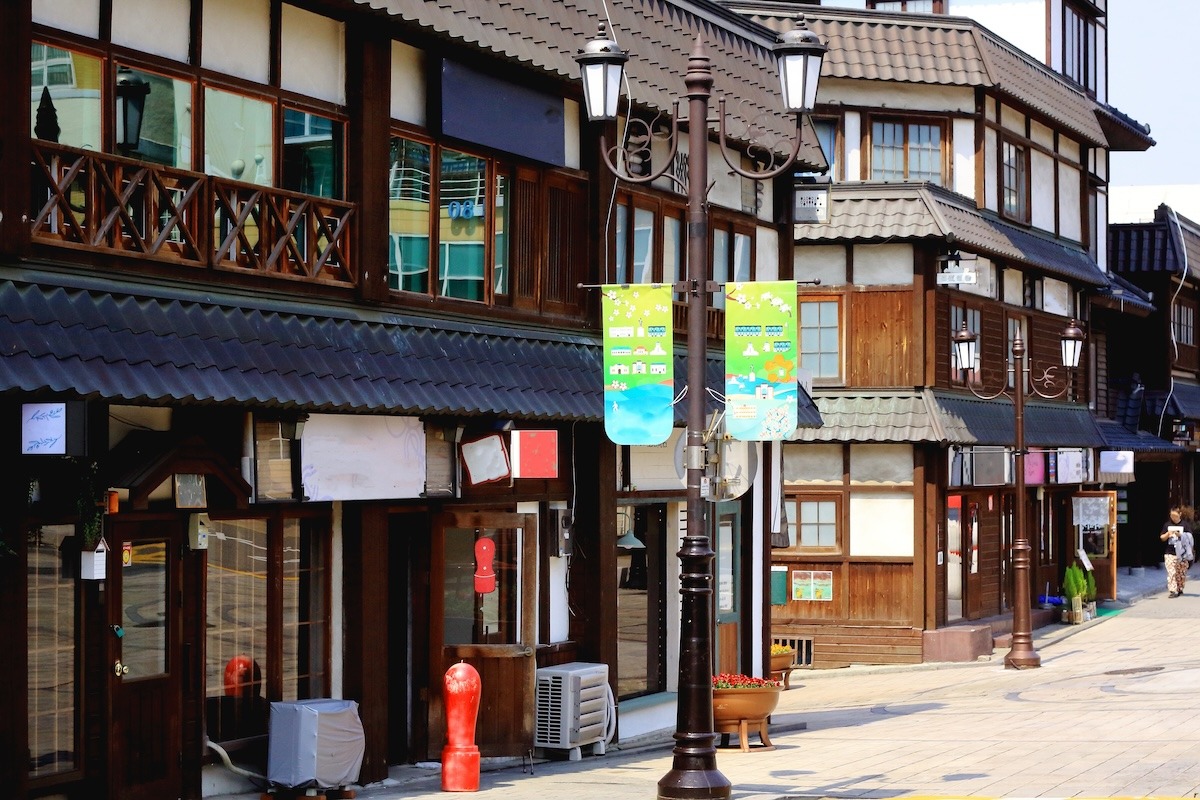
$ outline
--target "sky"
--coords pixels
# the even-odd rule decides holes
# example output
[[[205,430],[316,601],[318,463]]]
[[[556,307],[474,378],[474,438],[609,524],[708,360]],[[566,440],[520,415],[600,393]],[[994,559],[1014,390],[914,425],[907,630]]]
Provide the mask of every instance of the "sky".
[[[1200,76],[1200,0],[1108,0],[1108,12],[1109,104],[1151,128],[1150,135],[1157,143],[1146,152],[1112,153],[1110,184],[1117,186],[1200,184]]]

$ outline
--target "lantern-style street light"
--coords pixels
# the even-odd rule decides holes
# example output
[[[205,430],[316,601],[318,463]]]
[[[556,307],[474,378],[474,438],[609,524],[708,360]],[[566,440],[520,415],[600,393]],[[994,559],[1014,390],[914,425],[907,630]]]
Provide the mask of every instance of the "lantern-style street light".
[[[1085,334],[1073,318],[1060,335],[1062,364],[1043,368],[1031,376],[1026,361],[1026,348],[1018,326],[1014,334],[1011,347],[1012,359],[1006,370],[1009,380],[997,392],[989,393],[977,388],[964,374],[964,382],[971,392],[982,399],[993,399],[1002,395],[1009,396],[1013,400],[1015,437],[1014,464],[1016,493],[1015,526],[1012,560],[1014,599],[1011,649],[1003,661],[1008,668],[1028,668],[1040,666],[1040,657],[1032,645],[1030,575],[1032,550],[1026,530],[1025,437],[1024,410],[1027,380],[1030,392],[1047,400],[1063,397],[1070,388],[1069,375],[1078,365]],[[964,373],[976,364],[978,335],[968,329],[965,321],[952,338],[959,369]],[[1065,372],[1061,387],[1055,388],[1055,374],[1061,365]]]
[[[117,147],[124,152],[129,152],[137,149],[140,141],[145,102],[151,88],[146,80],[126,66],[119,66],[117,72],[115,95],[115,142]]]
[[[685,461],[687,475],[686,530],[679,554],[681,610],[677,719],[672,769],[658,782],[658,798],[728,798],[732,785],[717,768],[712,705],[712,564],[714,556],[707,525],[707,507],[700,488],[705,472],[706,307],[709,292],[708,213],[705,197],[708,187],[708,109],[713,87],[712,67],[698,36],[684,78],[689,106],[686,120],[680,120],[677,105],[670,118],[669,153],[662,166],[634,177],[612,160],[603,133],[600,138],[603,161],[618,179],[637,184],[648,183],[668,174],[679,140],[679,124],[686,121],[689,152],[687,182],[687,280],[674,288],[688,295],[686,444]],[[764,172],[748,171],[732,161],[726,149],[724,98],[720,102],[718,121],[722,156],[732,171],[752,180],[766,180],[780,175],[794,164],[799,153],[803,116],[813,109],[825,46],[800,18],[797,28],[783,35],[773,50],[778,63],[785,110],[796,117],[796,135],[790,155],[778,162],[773,155]],[[619,91],[627,55],[606,33],[602,22],[599,32],[576,58],[582,72],[585,106],[590,120],[611,122],[617,119]],[[650,135],[639,146],[649,162]],[[639,123],[631,115],[626,124]],[[626,151],[624,163],[634,154]]]

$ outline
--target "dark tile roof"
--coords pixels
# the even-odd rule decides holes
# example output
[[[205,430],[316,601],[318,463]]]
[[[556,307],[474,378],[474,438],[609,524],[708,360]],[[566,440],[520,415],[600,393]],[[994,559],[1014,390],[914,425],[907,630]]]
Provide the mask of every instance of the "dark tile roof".
[[[1178,214],[1165,203],[1156,208],[1153,222],[1110,224],[1108,234],[1109,269],[1114,273],[1129,274],[1144,272],[1166,272],[1200,278],[1200,224]]]
[[[515,330],[492,325],[328,308],[275,307],[266,301],[181,291],[169,295],[43,284],[11,279],[0,282],[0,392],[57,392],[123,403],[177,403],[220,404],[330,412],[391,414],[498,415],[521,419],[599,421],[603,414],[602,347],[598,337]],[[724,388],[723,357],[714,352],[707,361],[711,412]],[[802,425],[820,425],[820,418],[809,395],[799,391],[798,412]],[[676,358],[677,391],[687,382],[685,360]],[[685,405],[678,404],[676,417],[682,421]]]
[[[1200,420],[1200,386],[1193,383],[1177,380],[1173,384],[1169,392],[1165,394],[1167,414],[1178,418],[1194,420]]]
[[[1130,282],[1118,274],[1109,272],[1107,276],[1110,285],[1098,289],[1096,294],[1093,298],[1093,303],[1124,312],[1130,312],[1141,315],[1145,315],[1154,311],[1155,307],[1148,293]]]
[[[1185,449],[1174,443],[1160,438],[1146,431],[1138,430],[1132,430],[1114,420],[1096,419],[1096,425],[1104,442],[1103,448],[1113,450],[1127,450],[1137,452],[1185,452]]]
[[[927,183],[901,184],[863,182],[831,186],[829,223],[796,223],[793,227],[796,242],[887,241],[954,238],[956,245],[964,250],[1011,263],[1035,268],[1049,275],[1094,286],[1106,286],[1109,279],[1080,244],[1006,222],[993,212],[978,209],[967,197]]]
[[[1105,103],[1098,103],[1097,116],[1108,141],[1110,149],[1117,151],[1136,152],[1144,151],[1157,144],[1150,134],[1150,126],[1137,121],[1118,109]]]
[[[1014,405],[1006,399],[985,400],[936,390],[934,394],[936,411],[949,442],[957,444],[1002,445],[1012,446],[1015,442]],[[1086,407],[1071,404],[1028,401],[1025,406],[1025,437],[1027,446],[1046,447],[1101,447],[1104,442],[1097,429],[1091,414]]]
[[[827,442],[834,441],[896,443],[909,442],[942,442],[945,438],[930,407],[928,393],[919,391],[855,390],[814,390],[814,399],[824,424],[819,428],[801,428],[791,438],[795,442]]]
[[[1027,107],[1071,131],[1084,142],[1100,145],[1109,143],[1100,119],[1101,108],[1084,91],[969,18],[938,15],[904,14],[799,5],[779,0],[723,0],[727,6],[746,14],[755,21],[783,32],[793,26],[793,19],[803,15],[808,25],[830,46],[822,71],[823,77],[987,88]],[[1131,129],[1124,125],[1120,136],[1128,137]]]
[[[733,120],[730,135],[739,139],[737,132],[751,122],[762,130],[764,145],[793,141],[795,121],[783,114],[776,62],[770,49],[777,37],[769,30],[708,0],[353,0],[358,6],[374,9],[402,22],[458,43],[513,60],[578,84],[578,66],[573,57],[597,31],[600,20],[606,18],[609,35],[631,56],[625,67],[631,97],[638,106],[668,113],[686,91],[683,81],[695,40],[700,37],[713,64],[714,100],[724,94],[737,94],[728,111]],[[826,163],[811,129],[800,156],[803,162],[823,168]]]

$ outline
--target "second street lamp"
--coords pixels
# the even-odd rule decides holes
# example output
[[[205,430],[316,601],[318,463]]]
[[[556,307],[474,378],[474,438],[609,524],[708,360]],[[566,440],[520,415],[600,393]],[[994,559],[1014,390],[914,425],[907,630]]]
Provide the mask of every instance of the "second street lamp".
[[[993,399],[1002,395],[1012,397],[1014,412],[1014,476],[1016,497],[1014,542],[1012,548],[1013,606],[1012,643],[1004,662],[1007,668],[1030,668],[1040,666],[1040,657],[1032,645],[1030,572],[1032,549],[1026,529],[1027,522],[1025,474],[1025,434],[1024,411],[1027,380],[1031,392],[1042,398],[1051,399],[1065,396],[1070,386],[1069,373],[1077,367],[1085,334],[1073,318],[1060,336],[1062,363],[1045,368],[1031,377],[1026,361],[1026,347],[1018,325],[1011,344],[1012,360],[1005,373],[1011,378],[1011,389],[1006,388],[1006,380],[996,392],[988,393],[978,390],[972,380],[966,378],[965,383],[971,392],[982,399]],[[968,329],[965,321],[952,338],[959,370],[964,373],[976,364],[978,335]],[[1061,388],[1050,390],[1055,381],[1053,374],[1060,365],[1066,371]]]
[[[690,56],[684,81],[688,100],[687,243],[687,280],[675,288],[688,296],[687,331],[687,395],[685,463],[687,478],[685,535],[679,552],[681,612],[677,718],[672,768],[658,783],[658,798],[671,799],[729,798],[731,783],[716,767],[715,735],[712,711],[712,606],[714,553],[707,528],[707,507],[700,488],[705,474],[706,312],[708,294],[720,287],[709,286],[708,219],[708,110],[713,84],[711,63],[698,36]],[[783,36],[774,48],[787,112],[796,115],[796,132],[792,152],[778,164],[772,159],[763,172],[749,172],[731,160],[726,150],[724,99],[718,115],[721,156],[735,173],[754,180],[768,180],[792,167],[800,150],[803,115],[812,110],[825,47],[800,18],[797,27]],[[606,33],[602,23],[598,34],[576,58],[581,67],[585,105],[591,121],[615,121],[623,68],[628,57]],[[611,159],[603,133],[600,138],[602,160],[618,179],[643,185],[667,175],[678,146],[680,121],[677,110],[672,114],[669,153],[664,164],[644,175],[632,176],[618,166],[623,159]]]

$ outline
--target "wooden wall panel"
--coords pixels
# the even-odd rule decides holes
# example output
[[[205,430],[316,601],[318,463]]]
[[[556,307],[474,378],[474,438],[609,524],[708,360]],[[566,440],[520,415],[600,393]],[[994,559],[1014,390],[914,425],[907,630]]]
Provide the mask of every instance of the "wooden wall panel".
[[[913,376],[911,348],[912,344],[913,302],[911,289],[855,292],[848,295],[848,314],[846,381],[848,386],[872,387],[891,386],[912,386],[917,382]]]
[[[856,563],[851,565],[848,591],[849,620],[913,625],[914,590],[914,568],[911,562],[899,563]]]
[[[813,668],[818,669],[836,668],[857,664],[902,664],[921,663],[923,659],[922,630],[900,626],[854,626],[789,624],[772,627],[772,636],[776,638],[810,638],[813,642]],[[794,675],[792,679],[803,680]]]
[[[1002,503],[999,492],[981,501],[979,520],[980,536],[980,569],[982,597],[981,615],[985,617],[1001,614],[1001,556],[1000,515],[996,511],[989,511],[989,499],[998,510]]]

